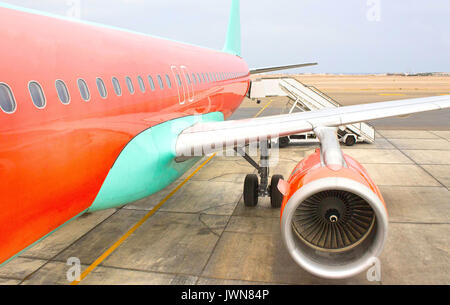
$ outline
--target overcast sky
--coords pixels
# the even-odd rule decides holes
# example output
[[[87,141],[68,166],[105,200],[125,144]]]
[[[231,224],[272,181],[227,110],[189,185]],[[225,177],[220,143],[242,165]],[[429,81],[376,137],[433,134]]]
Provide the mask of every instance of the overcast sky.
[[[297,70],[298,72],[327,73],[373,73],[396,72],[450,72],[450,0],[444,0],[253,0],[241,0],[242,42],[243,56],[252,68],[316,61],[320,66]],[[81,2],[81,18],[87,20],[129,29],[158,36],[216,49],[222,49],[224,43],[231,0],[54,0],[0,0],[12,4],[59,14],[74,13],[70,8],[70,2]]]

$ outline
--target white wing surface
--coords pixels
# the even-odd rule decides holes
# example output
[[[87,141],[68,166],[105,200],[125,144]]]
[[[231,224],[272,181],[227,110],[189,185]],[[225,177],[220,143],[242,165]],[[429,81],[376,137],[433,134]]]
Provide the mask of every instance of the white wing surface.
[[[432,97],[401,100],[332,108],[315,111],[248,119],[219,122],[199,123],[185,130],[179,135],[176,145],[176,152],[178,157],[197,155],[202,152],[206,153],[236,146],[243,146],[251,142],[306,132],[311,131],[318,126],[331,127],[336,127],[383,118],[401,116],[423,112],[450,108],[450,96]]]

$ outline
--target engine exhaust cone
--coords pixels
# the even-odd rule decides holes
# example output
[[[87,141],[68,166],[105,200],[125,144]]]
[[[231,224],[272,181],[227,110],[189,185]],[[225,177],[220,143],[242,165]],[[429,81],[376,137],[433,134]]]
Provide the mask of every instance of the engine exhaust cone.
[[[372,266],[375,258],[381,253],[387,236],[388,218],[386,210],[383,203],[375,193],[364,185],[351,179],[334,177],[317,180],[302,187],[288,201],[283,212],[281,227],[283,240],[292,258],[301,266],[309,272],[318,276],[328,278],[345,278],[358,274]]]

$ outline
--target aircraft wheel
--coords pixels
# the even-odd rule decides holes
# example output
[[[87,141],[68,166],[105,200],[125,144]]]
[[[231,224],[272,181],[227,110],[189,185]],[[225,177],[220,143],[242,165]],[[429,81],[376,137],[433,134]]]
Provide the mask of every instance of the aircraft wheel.
[[[345,145],[348,146],[352,146],[356,144],[356,140],[355,136],[351,135],[347,136],[347,137],[345,141]]]
[[[279,138],[279,148],[284,148],[288,146],[290,142],[290,141],[289,137],[283,137]]]
[[[270,190],[271,200],[271,204],[272,208],[280,208],[282,204],[283,198],[284,197],[278,189],[278,181],[284,179],[282,175],[273,175],[271,179]]]
[[[244,202],[245,206],[250,207],[254,207],[257,205],[258,201],[258,186],[259,188],[258,176],[254,174],[250,174],[246,176],[244,183]]]

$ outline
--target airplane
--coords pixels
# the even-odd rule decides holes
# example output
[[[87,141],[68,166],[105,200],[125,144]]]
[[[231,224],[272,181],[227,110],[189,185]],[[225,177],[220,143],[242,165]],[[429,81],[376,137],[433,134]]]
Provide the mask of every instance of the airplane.
[[[241,55],[240,0],[232,0],[230,20],[224,49],[219,51],[182,43],[131,31],[68,18],[0,3],[0,205],[0,264],[4,264],[67,223],[85,213],[123,206],[164,189],[191,168],[204,155],[231,146],[258,169],[258,174],[247,174],[244,184],[244,202],[247,207],[255,206],[260,196],[270,196],[272,207],[281,207],[281,231],[284,244],[295,262],[312,274],[326,278],[347,278],[366,270],[381,253],[388,232],[388,215],[381,193],[367,172],[357,161],[342,153],[336,134],[336,128],[349,124],[446,108],[450,107],[450,96],[431,97],[342,107],[317,111],[239,120],[227,120],[241,104],[251,87],[250,75],[289,68],[311,65],[315,63],[250,70]],[[251,159],[244,151],[246,145],[258,142],[260,151],[266,152],[277,138],[314,130],[320,140],[320,148],[297,165],[288,179],[275,174],[269,181],[268,167]]]

